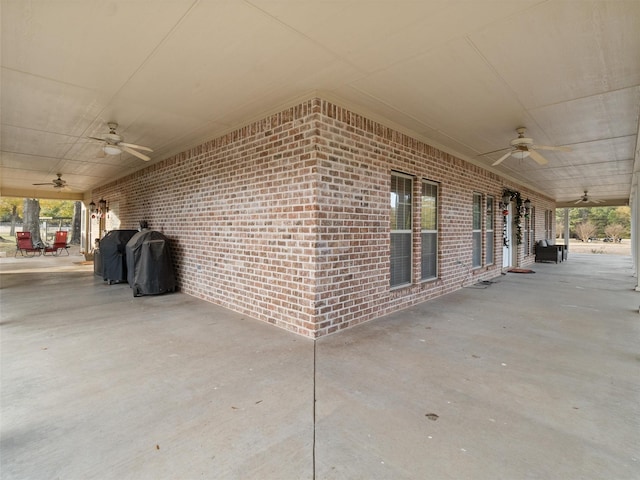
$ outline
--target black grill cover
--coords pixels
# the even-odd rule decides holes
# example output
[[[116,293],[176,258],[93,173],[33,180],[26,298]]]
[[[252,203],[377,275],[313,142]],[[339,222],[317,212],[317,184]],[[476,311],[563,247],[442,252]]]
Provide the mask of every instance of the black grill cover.
[[[104,273],[102,259],[100,252],[100,248],[94,250],[94,273],[95,275],[99,275],[100,277],[104,277]]]
[[[176,284],[174,271],[169,249],[169,241],[161,232],[145,229],[133,236],[126,245],[127,268],[128,272],[127,279],[130,286],[133,290],[133,296],[157,294],[174,291]]]
[[[110,283],[127,281],[127,275],[126,254],[125,249],[127,242],[137,233],[137,230],[112,230],[105,235],[100,241],[100,253],[102,261],[103,279]]]

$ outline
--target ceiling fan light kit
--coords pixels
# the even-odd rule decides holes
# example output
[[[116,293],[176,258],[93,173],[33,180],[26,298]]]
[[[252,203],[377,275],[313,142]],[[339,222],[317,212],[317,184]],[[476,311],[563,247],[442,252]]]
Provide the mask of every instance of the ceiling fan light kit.
[[[108,144],[103,147],[103,149],[104,153],[110,155],[117,155],[121,153],[121,151],[119,147],[112,145]]]
[[[530,152],[529,151],[517,150],[512,152],[511,153],[512,158],[513,157],[521,160],[526,158],[530,156]]]

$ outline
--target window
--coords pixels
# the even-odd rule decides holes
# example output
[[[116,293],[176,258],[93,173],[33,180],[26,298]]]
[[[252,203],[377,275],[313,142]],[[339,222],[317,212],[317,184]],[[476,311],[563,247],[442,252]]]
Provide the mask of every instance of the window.
[[[412,189],[413,183],[411,177],[397,173],[392,173],[390,194],[391,246],[390,271],[390,283],[392,287],[411,283],[412,243]]]
[[[422,181],[421,208],[421,280],[437,278],[437,255],[438,215],[437,201],[438,185],[432,182],[426,181]]]
[[[529,253],[532,254],[535,252],[535,207],[532,206],[530,209],[529,218],[530,223],[529,224]]]
[[[527,216],[525,216],[524,221],[524,227],[522,233],[522,242],[524,246],[524,253],[525,255],[529,255],[531,254],[530,249],[529,235],[530,223],[530,218]]]
[[[486,200],[486,215],[485,238],[485,262],[488,266],[494,263],[494,227],[495,213],[494,209],[495,205],[494,197],[488,196]]]
[[[482,205],[482,198],[481,194],[475,193],[473,195],[473,204],[472,235],[472,267],[476,268],[481,266],[482,256],[482,223],[481,219]]]
[[[545,239],[551,239],[552,237],[552,230],[553,214],[552,210],[545,210]]]

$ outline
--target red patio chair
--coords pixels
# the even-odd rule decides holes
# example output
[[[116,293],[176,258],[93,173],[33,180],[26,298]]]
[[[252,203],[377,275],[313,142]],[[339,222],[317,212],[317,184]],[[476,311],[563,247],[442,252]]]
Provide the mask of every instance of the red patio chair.
[[[32,241],[30,232],[16,232],[16,240],[17,244],[15,253],[14,258],[16,257],[18,252],[23,256],[31,257],[38,256],[42,254],[42,249],[34,247]]]
[[[64,231],[57,231],[55,234],[55,239],[53,245],[45,247],[43,251],[44,255],[50,253],[54,256],[60,255],[64,250],[69,256],[67,241],[67,236],[68,232]]]

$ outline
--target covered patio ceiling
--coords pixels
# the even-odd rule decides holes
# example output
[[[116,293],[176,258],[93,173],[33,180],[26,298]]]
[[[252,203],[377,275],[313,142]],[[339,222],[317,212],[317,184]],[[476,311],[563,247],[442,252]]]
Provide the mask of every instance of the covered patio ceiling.
[[[490,1],[426,0],[338,1],[264,0],[81,1],[2,1],[1,152],[0,195],[75,199],[88,198],[90,190],[313,95],[327,98],[552,197],[559,206],[573,206],[585,190],[602,205],[627,204],[640,153],[638,138],[640,103],[640,4],[637,0],[597,1],[518,0]],[[496,167],[491,165],[506,152],[483,153],[507,148],[521,125],[536,144],[571,147],[571,152],[540,150],[549,163],[541,166],[531,158],[509,157]],[[118,122],[117,132],[125,142],[152,147],[150,163],[128,153],[101,156],[101,144],[85,139],[109,133],[108,122]],[[32,184],[49,182],[61,173],[68,188]]]

